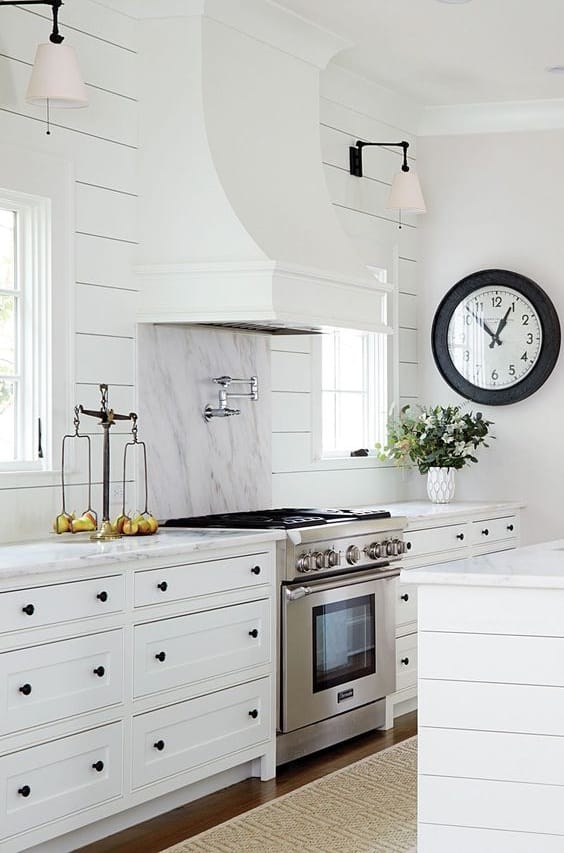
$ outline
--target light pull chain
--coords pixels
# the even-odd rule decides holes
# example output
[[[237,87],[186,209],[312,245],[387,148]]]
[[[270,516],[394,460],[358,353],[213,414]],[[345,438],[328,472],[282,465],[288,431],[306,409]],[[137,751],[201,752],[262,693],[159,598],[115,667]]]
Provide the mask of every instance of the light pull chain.
[[[46,100],[46,106],[47,126],[46,135],[51,135],[50,124],[50,100],[48,97]]]

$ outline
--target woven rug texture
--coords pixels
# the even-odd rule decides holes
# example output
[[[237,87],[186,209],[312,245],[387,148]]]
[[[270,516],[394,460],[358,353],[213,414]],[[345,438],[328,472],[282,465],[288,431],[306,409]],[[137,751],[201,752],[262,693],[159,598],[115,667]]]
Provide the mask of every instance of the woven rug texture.
[[[414,737],[306,785],[176,845],[164,853],[416,853],[416,787],[417,739]]]

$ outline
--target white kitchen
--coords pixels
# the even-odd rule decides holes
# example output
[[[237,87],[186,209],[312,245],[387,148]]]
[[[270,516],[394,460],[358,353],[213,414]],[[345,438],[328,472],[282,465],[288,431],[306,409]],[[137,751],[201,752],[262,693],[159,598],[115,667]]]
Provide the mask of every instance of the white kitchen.
[[[564,534],[562,507],[560,318],[564,311],[563,255],[559,203],[564,183],[564,63],[561,4],[470,0],[101,0],[2,0],[0,12],[0,845],[1,853],[194,853],[198,851],[459,853],[560,853],[564,850],[563,697]]]

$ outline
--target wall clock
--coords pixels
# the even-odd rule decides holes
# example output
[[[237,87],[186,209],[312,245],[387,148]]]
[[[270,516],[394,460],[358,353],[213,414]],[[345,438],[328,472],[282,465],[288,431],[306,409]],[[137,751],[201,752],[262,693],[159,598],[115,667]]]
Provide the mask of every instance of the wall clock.
[[[445,295],[436,312],[432,329],[433,354],[439,370],[450,386],[467,399],[487,405],[505,405],[525,399],[541,387],[553,370],[559,354],[561,336],[559,319],[551,300],[538,284],[523,275],[507,270],[490,269],[476,272],[462,279]]]

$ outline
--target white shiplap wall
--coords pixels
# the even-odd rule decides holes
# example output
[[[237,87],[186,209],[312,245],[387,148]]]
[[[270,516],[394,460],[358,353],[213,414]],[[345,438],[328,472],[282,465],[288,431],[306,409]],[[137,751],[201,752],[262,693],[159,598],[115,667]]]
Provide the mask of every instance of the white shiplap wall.
[[[329,193],[339,220],[366,264],[385,269],[394,290],[390,297],[390,320],[396,332],[393,340],[392,397],[398,406],[417,400],[417,379],[416,314],[418,239],[415,217],[407,217],[401,231],[390,212],[384,209],[391,178],[401,165],[401,149],[369,149],[364,151],[364,179],[351,177],[348,168],[349,146],[359,139],[396,142],[406,138],[410,143],[410,155],[415,156],[415,139],[405,127],[414,126],[408,109],[390,109],[381,92],[357,78],[334,69],[324,79],[320,110],[322,155]],[[313,461],[312,415],[313,349],[312,339],[298,335],[272,338],[273,440],[273,505],[347,505],[402,499],[406,493],[406,476],[392,467],[384,467],[372,459]]]
[[[67,426],[71,426],[74,401],[96,408],[99,402],[98,383],[105,381],[111,385],[110,402],[116,409],[127,412],[135,409],[135,319],[136,287],[133,277],[133,254],[136,248],[137,138],[136,50],[134,20],[87,0],[72,0],[61,10],[61,30],[67,42],[75,47],[88,90],[90,107],[83,110],[60,110],[52,112],[53,128],[49,138],[45,134],[43,110],[25,105],[24,96],[37,43],[47,40],[50,30],[50,9],[13,7],[0,10],[0,140],[29,152],[30,159],[38,151],[70,162],[75,179],[74,226],[67,249],[74,260],[74,275],[70,290],[73,299],[72,360],[67,374],[56,378],[68,386],[69,417]],[[46,472],[38,476],[0,474],[0,542],[43,536],[51,519],[60,509],[60,492],[57,476]],[[82,511],[85,507],[84,466],[79,463],[67,508]],[[93,436],[93,461],[95,478],[100,481],[102,439],[95,420],[89,419],[83,425]],[[119,480],[125,427],[117,425],[113,431],[113,479]],[[94,495],[96,509],[101,507],[99,486]]]

